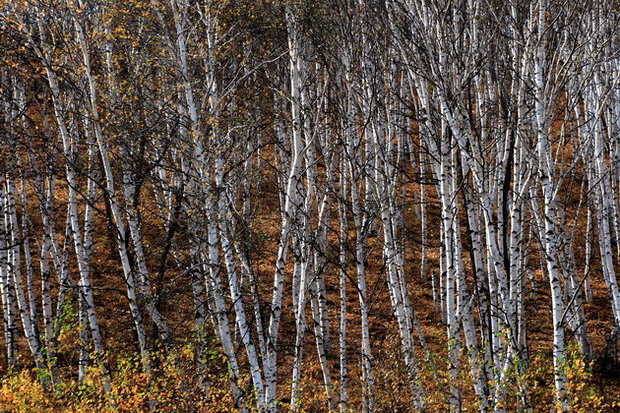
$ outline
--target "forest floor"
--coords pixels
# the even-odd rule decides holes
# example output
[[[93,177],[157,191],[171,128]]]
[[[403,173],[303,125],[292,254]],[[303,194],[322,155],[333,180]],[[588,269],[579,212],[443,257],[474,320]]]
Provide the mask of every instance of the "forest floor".
[[[140,411],[153,387],[153,379],[139,373],[135,333],[125,294],[126,290],[113,239],[102,216],[98,216],[96,234],[109,234],[95,238],[91,277],[95,286],[95,301],[108,354],[105,362],[113,377],[119,377],[117,392],[124,401],[115,411]],[[381,237],[376,235],[369,238],[367,277],[369,308],[369,319],[376,386],[374,393],[380,411],[391,412],[410,411],[411,399],[400,352],[399,336],[390,301],[383,264]],[[434,303],[431,273],[438,273],[439,245],[429,248],[428,274],[419,274],[420,234],[413,208],[409,208],[411,214],[405,240],[408,259],[408,279],[412,305],[422,328],[428,351],[417,346],[420,379],[425,388],[430,411],[447,411],[447,392],[452,382],[447,367],[446,327]],[[596,263],[591,278],[594,301],[584,305],[595,358],[588,365],[571,364],[576,396],[586,399],[584,411],[598,411],[597,406],[620,406],[620,364],[614,348],[608,358],[612,316],[608,290]],[[528,279],[526,306],[529,367],[515,376],[515,382],[528,387],[533,412],[552,405],[552,331],[549,287],[540,270],[534,270],[535,285]],[[62,366],[60,375],[70,383],[54,396],[36,386],[37,381],[17,373],[6,377],[0,390],[0,400],[11,409],[2,411],[84,411],[105,410],[106,398],[75,383],[79,350],[74,346],[68,346],[59,352],[58,366]],[[177,269],[158,270],[161,258],[159,245],[144,245],[152,251],[149,262],[161,299],[161,309],[168,319],[179,350],[175,363],[192,360],[191,354],[184,360],[183,351],[191,351],[194,340],[193,305],[189,278]],[[253,257],[264,306],[270,301],[272,271],[279,230],[279,206],[271,200],[259,204],[251,230],[257,249]],[[360,346],[361,338],[359,302],[356,289],[353,258],[349,257],[349,279],[347,283],[347,333],[348,381],[350,405],[359,407],[362,399]],[[221,388],[210,396],[209,403],[182,401],[190,388],[186,382],[192,373],[176,367],[171,370],[162,362],[157,374],[170,374],[169,380],[160,391],[167,403],[160,403],[161,411],[227,411],[230,407],[229,393]],[[284,407],[289,400],[290,380],[294,358],[295,321],[291,306],[291,271],[288,267],[285,291],[284,311],[281,327],[279,382],[278,398]],[[326,395],[311,327],[306,336],[301,389],[303,409],[310,412],[326,411]],[[327,273],[327,301],[330,319],[330,349],[328,357],[337,395],[339,380],[338,337],[339,305],[338,274],[330,269]],[[464,353],[460,381],[464,411],[474,411],[475,399]],[[156,215],[144,207],[144,239],[164,239]],[[210,373],[215,389],[226,374],[215,340],[211,340],[211,356],[214,361]],[[67,316],[61,342],[75,343],[79,334],[76,315]],[[431,228],[437,228],[437,215],[431,203]],[[22,355],[27,353],[26,343],[21,341]],[[332,235],[333,250],[337,251],[337,239]],[[308,304],[307,317],[312,324],[311,308]],[[574,337],[569,333],[568,342],[574,348]],[[518,388],[510,394],[516,403]],[[32,403],[23,404],[24,397],[31,397]],[[278,200],[277,196],[267,196],[262,199]],[[23,367],[29,367],[29,361],[22,359]],[[243,351],[238,351],[239,358],[243,361]],[[151,335],[157,337],[152,324]],[[430,232],[431,241],[437,234]]]

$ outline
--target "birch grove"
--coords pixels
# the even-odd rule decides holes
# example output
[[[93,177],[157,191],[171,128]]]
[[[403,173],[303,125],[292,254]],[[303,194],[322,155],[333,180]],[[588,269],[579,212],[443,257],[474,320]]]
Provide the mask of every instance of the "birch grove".
[[[7,378],[26,370],[52,403],[55,396],[77,385],[89,395],[101,393],[100,406],[121,411],[403,411],[611,411],[617,407],[620,294],[617,263],[620,258],[620,3],[592,0],[577,4],[553,0],[490,2],[475,0],[258,0],[103,0],[0,1],[0,291],[3,330],[0,370]],[[131,408],[123,388],[132,380],[142,396]]]

